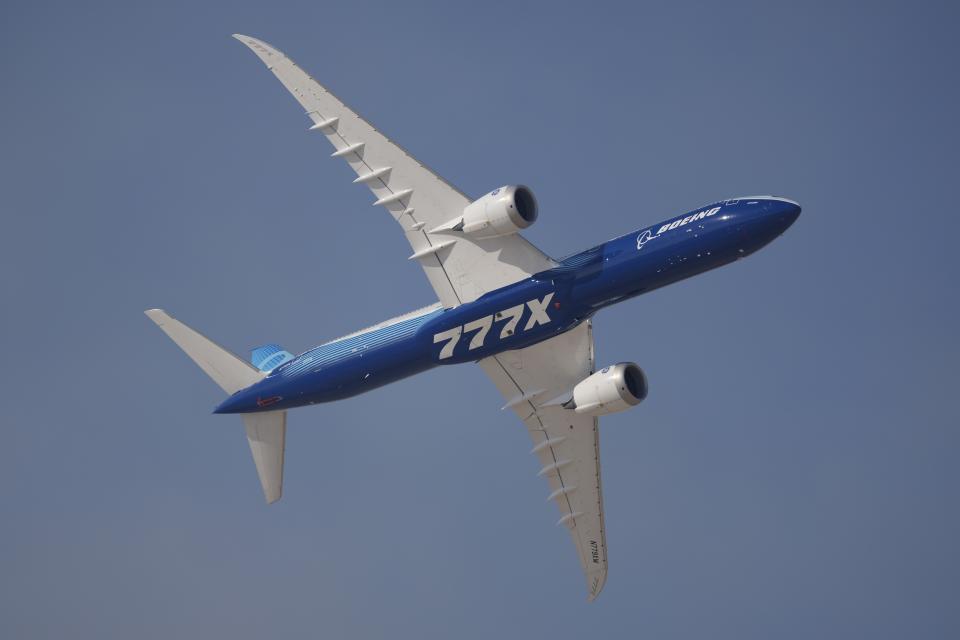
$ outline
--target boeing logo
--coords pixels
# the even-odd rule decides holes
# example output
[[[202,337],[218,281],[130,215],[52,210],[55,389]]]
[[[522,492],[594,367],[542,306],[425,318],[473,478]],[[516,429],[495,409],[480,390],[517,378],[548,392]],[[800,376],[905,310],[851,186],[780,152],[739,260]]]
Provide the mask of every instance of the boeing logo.
[[[646,243],[666,232],[688,224],[714,215],[720,211],[720,207],[715,207],[708,210],[704,210],[681,219],[675,220],[660,227],[656,234],[653,234],[650,229],[643,231],[637,238],[637,251],[641,250]]]
[[[629,410],[643,400],[648,390],[645,376],[638,365],[625,361],[596,371],[594,331],[589,318],[600,309],[721,266],[766,246],[798,219],[801,206],[784,198],[762,196],[716,201],[555,261],[517,234],[537,219],[536,199],[526,186],[502,186],[473,202],[394,143],[309,76],[283,53],[256,39],[238,35],[307,110],[314,130],[326,136],[357,177],[352,182],[366,185],[396,221],[421,264],[438,302],[333,340],[295,356],[273,342],[253,349],[248,363],[158,308],[145,312],[228,396],[213,413],[241,415],[266,502],[276,502],[282,495],[288,409],[353,397],[435,367],[471,362],[478,364],[505,398],[502,407],[516,413],[534,442],[531,452],[542,466],[537,475],[550,481],[548,500],[561,508],[558,523],[570,530],[592,601],[601,592],[608,572],[597,423],[600,417]],[[456,420],[444,409],[458,404],[453,398],[437,405],[436,390],[426,397],[424,419]],[[421,433],[416,418],[393,411],[386,422],[413,437]],[[638,254],[647,243],[677,230],[642,256],[629,253],[632,237]],[[350,281],[353,262],[339,264],[339,280]],[[425,236],[444,235],[425,249]],[[494,467],[494,480],[508,477]],[[511,561],[521,555],[513,544]],[[365,255],[361,259],[379,261],[379,256]]]
[[[654,237],[651,231],[648,229],[643,232],[637,239],[637,250],[639,250],[650,240]]]

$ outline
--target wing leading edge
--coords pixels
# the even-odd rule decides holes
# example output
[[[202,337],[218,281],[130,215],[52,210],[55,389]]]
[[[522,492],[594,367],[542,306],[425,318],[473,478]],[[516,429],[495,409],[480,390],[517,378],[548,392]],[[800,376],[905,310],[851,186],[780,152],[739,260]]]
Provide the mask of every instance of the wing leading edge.
[[[506,408],[512,408],[526,426],[534,445],[532,450],[542,467],[538,475],[548,478],[551,492],[548,499],[556,503],[562,515],[556,524],[568,527],[587,581],[588,601],[595,599],[606,582],[607,562],[601,483],[597,418],[576,413],[548,402],[566,392],[593,372],[594,355],[591,323],[587,321],[570,331],[527,348],[502,353],[479,361],[481,366],[507,400]]]
[[[473,300],[488,292],[553,267],[555,263],[518,234],[483,240],[478,240],[450,231],[429,232],[461,213],[471,200],[389,139],[301,69],[280,51],[256,38],[235,34],[236,38],[251,49],[299,102],[313,122],[310,130],[324,135],[334,147],[333,156],[343,158],[358,176],[353,182],[367,186],[376,198],[373,206],[383,206],[401,227],[413,251],[410,257],[420,263],[432,287],[445,307],[453,307]]]
[[[381,133],[278,50],[258,39],[238,34],[233,36],[251,49],[299,102],[313,122],[310,131],[322,133],[335,148],[332,156],[343,158],[358,176],[353,182],[366,185],[376,198],[373,206],[383,206],[401,227],[414,253],[409,258],[418,260],[444,308],[472,301],[488,292],[556,266],[557,264],[518,234],[482,240],[447,231],[430,232],[461,213],[471,200]],[[565,392],[593,372],[593,334],[589,320],[572,330],[531,347],[502,353],[479,361],[481,366],[500,391],[529,430],[541,468],[539,475],[547,478],[551,491],[548,498],[557,504],[562,514],[557,524],[569,528],[587,581],[589,601],[597,597],[606,581],[607,561],[601,487],[597,419],[543,403]]]

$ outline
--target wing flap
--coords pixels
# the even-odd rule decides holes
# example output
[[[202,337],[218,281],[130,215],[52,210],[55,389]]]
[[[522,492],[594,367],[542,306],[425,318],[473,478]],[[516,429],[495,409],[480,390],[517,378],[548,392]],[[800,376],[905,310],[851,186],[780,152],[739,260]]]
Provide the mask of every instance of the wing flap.
[[[471,200],[380,132],[278,50],[258,39],[238,34],[233,36],[250,48],[267,66],[302,106],[313,122],[310,128],[323,134],[334,147],[333,155],[346,161],[358,176],[353,182],[366,185],[375,197],[375,205],[384,207],[401,227],[415,255],[426,256],[419,262],[445,308],[476,299],[483,294],[552,267],[553,261],[518,235],[482,240],[446,233],[432,234],[428,232],[464,210]],[[442,243],[449,249],[442,254],[432,248]]]
[[[598,422],[596,418],[575,413],[548,401],[567,392],[594,369],[592,327],[588,321],[570,331],[533,346],[487,358],[479,363],[508,401],[506,408],[511,408],[525,424],[533,443],[532,453],[537,457],[540,470],[538,475],[547,479],[549,486],[548,500],[556,504],[561,513],[557,524],[567,528],[575,545],[587,583],[589,601],[595,599],[605,585],[607,563],[599,453]]]

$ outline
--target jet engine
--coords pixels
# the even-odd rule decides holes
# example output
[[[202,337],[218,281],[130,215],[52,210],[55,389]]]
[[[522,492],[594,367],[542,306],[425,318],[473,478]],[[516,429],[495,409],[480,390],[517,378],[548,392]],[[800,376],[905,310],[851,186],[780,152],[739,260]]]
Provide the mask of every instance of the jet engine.
[[[537,202],[531,190],[524,186],[506,186],[496,189],[467,206],[464,210],[456,230],[479,239],[491,238],[515,234],[533,224],[538,216]]]
[[[595,416],[605,415],[624,411],[640,403],[647,396],[648,388],[646,377],[641,368],[634,363],[620,363],[605,368],[593,374],[576,385],[573,390],[573,397],[562,406],[580,413]]]

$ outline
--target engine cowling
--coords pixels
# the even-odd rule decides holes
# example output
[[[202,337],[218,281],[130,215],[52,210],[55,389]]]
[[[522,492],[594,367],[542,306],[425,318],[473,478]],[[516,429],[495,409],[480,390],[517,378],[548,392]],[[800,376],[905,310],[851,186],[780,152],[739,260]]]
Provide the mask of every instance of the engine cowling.
[[[576,385],[573,390],[573,397],[564,406],[579,413],[597,416],[621,412],[639,404],[647,396],[648,390],[647,379],[642,369],[634,363],[620,363],[605,368],[593,374]]]
[[[467,206],[463,212],[460,232],[480,239],[497,237],[514,234],[529,227],[536,221],[538,214],[537,202],[531,190],[523,185],[507,186],[496,189]]]

